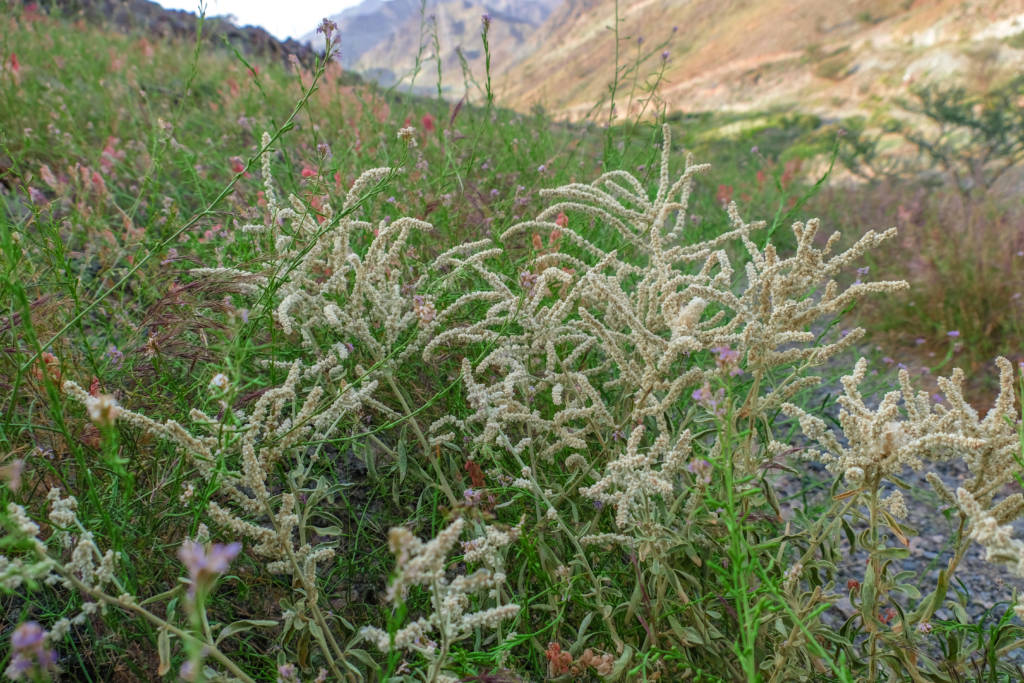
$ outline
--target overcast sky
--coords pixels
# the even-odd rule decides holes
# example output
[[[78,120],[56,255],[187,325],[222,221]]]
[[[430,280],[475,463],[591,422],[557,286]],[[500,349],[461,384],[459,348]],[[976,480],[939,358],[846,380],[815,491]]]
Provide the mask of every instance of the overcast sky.
[[[269,32],[280,39],[290,37],[297,38],[313,30],[324,17],[336,14],[349,7],[359,4],[361,0],[206,0],[206,16],[235,15],[239,25],[249,24],[263,27]],[[180,9],[197,12],[198,0],[155,0],[162,6],[172,9]]]

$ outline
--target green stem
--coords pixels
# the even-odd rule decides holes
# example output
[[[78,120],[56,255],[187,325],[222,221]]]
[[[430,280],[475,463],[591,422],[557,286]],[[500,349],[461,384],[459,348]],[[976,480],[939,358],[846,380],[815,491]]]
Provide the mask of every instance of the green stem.
[[[873,683],[876,679],[876,673],[878,654],[878,630],[877,626],[878,612],[878,589],[881,583],[881,572],[877,555],[878,547],[877,515],[878,495],[878,481],[876,477],[872,483],[869,505],[869,532],[870,546],[868,571],[872,572],[873,589],[870,593],[870,602],[866,605],[862,604],[861,610],[864,627],[869,631],[869,683]]]
[[[393,377],[389,372],[386,376],[389,385],[405,412],[407,418],[423,449],[426,459],[430,461],[438,479],[438,484],[449,500],[449,504],[453,507],[457,505],[459,500],[454,494],[440,466],[439,459],[431,455],[429,443],[421,429],[409,404],[403,392],[395,382]]]
[[[295,555],[291,540],[284,544],[293,570],[293,576],[298,578],[306,594],[307,602],[315,620],[321,630],[321,634],[317,639],[321,647],[336,680],[344,680],[337,666],[336,659],[345,660],[344,652],[337,643],[318,605],[318,589],[309,582]],[[277,525],[276,518],[269,504],[269,500],[264,500],[264,509],[279,535],[280,531]]]
[[[203,648],[207,655],[216,660],[237,678],[245,683],[255,683],[255,680],[246,674],[214,645],[212,641],[202,642],[191,633],[177,627],[137,604],[116,598],[85,584],[70,572],[66,572],[57,564],[57,569],[61,575],[79,590],[93,598],[124,610],[134,612],[157,627],[162,628],[184,641],[192,641],[198,643]],[[49,559],[48,555],[42,554]]]

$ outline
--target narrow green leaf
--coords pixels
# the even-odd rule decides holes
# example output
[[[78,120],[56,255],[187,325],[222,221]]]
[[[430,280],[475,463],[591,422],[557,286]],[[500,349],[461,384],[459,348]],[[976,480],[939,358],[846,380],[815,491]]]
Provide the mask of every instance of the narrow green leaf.
[[[215,641],[215,645],[219,645],[223,640],[233,635],[240,633],[245,632],[257,627],[271,627],[279,625],[277,620],[256,619],[252,620],[246,619],[233,622],[224,627],[218,635]]]
[[[170,650],[170,632],[165,628],[161,628],[158,637],[158,644],[159,664],[157,674],[162,677],[168,673],[171,667]]]

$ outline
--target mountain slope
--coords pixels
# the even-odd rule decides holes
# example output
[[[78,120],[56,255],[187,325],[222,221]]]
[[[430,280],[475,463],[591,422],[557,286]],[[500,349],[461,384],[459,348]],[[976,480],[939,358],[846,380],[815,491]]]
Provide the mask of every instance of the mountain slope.
[[[1024,16],[1024,2],[1017,0],[965,3],[958,0],[855,0],[827,4],[816,0],[643,0],[619,3],[620,64],[645,57],[638,84],[659,68],[662,41],[669,41],[669,55],[660,94],[670,110],[758,109],[799,104],[802,109],[835,115],[866,110],[875,99],[899,94],[911,81],[932,79],[979,86],[1020,71],[1024,60]],[[578,119],[606,94],[614,69],[615,0],[566,0],[531,39],[531,54],[499,78],[499,94],[505,104],[524,110],[539,103],[559,114]],[[620,88],[619,104],[627,104]]]
[[[550,13],[563,0],[427,0],[424,12],[420,0],[366,0],[359,5],[330,18],[338,23],[341,36],[341,60],[344,67],[362,73],[386,86],[399,82],[405,84],[411,83],[421,45],[421,69],[415,80],[416,90],[423,92],[436,92],[437,72],[433,41],[435,27],[441,52],[442,78],[445,95],[452,98],[462,97],[467,86],[458,52],[463,54],[472,75],[479,80],[484,72],[484,58],[480,34],[482,15],[487,14],[493,19],[489,39],[492,58],[492,75],[500,73],[525,57],[532,48],[528,38],[538,30]],[[315,43],[314,35],[310,34],[301,40]]]
[[[830,117],[869,112],[879,103],[904,94],[911,83],[931,80],[984,88],[1024,69],[1024,0],[847,0],[839,3],[816,0],[618,0],[619,67],[641,66],[624,74],[616,97],[619,116],[649,113],[664,105],[669,111],[799,109]],[[420,0],[367,0],[333,18],[341,28],[343,65],[386,84],[411,82],[418,51],[421,61],[415,83],[417,92],[436,93],[437,70],[433,44],[435,25],[441,52],[443,95],[454,100],[467,90],[458,52],[460,48],[473,77],[482,83],[484,70],[479,17],[491,14],[491,74],[499,103],[524,111],[541,104],[555,115],[579,120],[606,98],[615,69],[616,0],[427,0],[424,12]],[[648,85],[661,68],[665,68],[655,101],[645,102]],[[478,87],[469,84],[470,97],[480,98]]]

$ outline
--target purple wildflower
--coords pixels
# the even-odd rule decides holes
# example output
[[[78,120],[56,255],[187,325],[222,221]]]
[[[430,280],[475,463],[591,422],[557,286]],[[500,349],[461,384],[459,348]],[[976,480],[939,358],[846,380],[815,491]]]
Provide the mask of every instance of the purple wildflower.
[[[960,332],[957,330],[952,330],[948,332],[947,331],[947,336],[951,337],[952,338],[956,338],[960,336]]]
[[[117,348],[115,344],[110,344],[107,348],[105,355],[110,361],[112,366],[115,368],[120,368],[123,362],[124,357],[124,353]]]
[[[686,469],[695,476],[696,481],[704,485],[710,484],[713,467],[711,463],[705,459],[699,459],[690,462]]]
[[[740,353],[727,345],[712,347],[710,350],[716,354],[716,364],[719,370],[723,372],[727,372],[729,376],[736,376],[742,374],[739,364]]]
[[[47,200],[45,196],[39,189],[29,186],[29,194],[30,200],[33,204],[38,205],[46,204]]]
[[[19,625],[11,635],[11,642],[12,656],[4,675],[13,680],[19,680],[24,676],[34,679],[39,679],[43,677],[43,673],[51,669],[56,665],[57,657],[56,652],[45,646],[48,634],[36,621],[27,621]]]
[[[19,625],[14,631],[11,637],[11,645],[13,649],[20,651],[35,649],[42,645],[45,638],[46,632],[36,621],[28,621]]]
[[[289,663],[278,666],[278,683],[298,683],[299,679],[298,676],[298,672],[294,664]]]
[[[230,563],[238,554],[242,547],[240,543],[234,542],[226,545],[222,544],[214,544],[207,549],[196,541],[186,540],[179,549],[179,558],[189,571],[191,585],[190,590],[190,595],[194,596],[197,588],[205,589],[212,585],[217,576],[227,571]]]
[[[167,253],[167,257],[161,261],[160,265],[166,265],[173,262],[178,259],[178,251],[174,248],[170,248]]]
[[[723,388],[719,388],[716,392],[712,392],[710,388],[709,383],[705,381],[702,387],[696,390],[691,394],[692,398],[710,412],[715,415],[720,417],[724,415],[724,406],[720,405],[724,402],[725,397]]]
[[[333,21],[325,17],[315,32],[322,34],[329,38],[338,30],[337,24]]]

